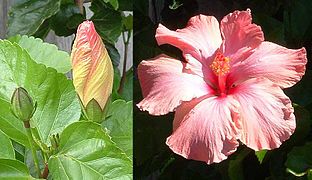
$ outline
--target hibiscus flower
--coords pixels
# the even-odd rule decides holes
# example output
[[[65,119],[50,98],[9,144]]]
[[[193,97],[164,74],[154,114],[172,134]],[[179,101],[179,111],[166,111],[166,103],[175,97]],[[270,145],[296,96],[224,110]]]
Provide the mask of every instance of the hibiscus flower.
[[[138,67],[138,74],[144,98],[137,106],[142,110],[147,111],[152,115],[162,115],[175,111],[172,135],[167,138],[166,144],[176,153],[188,159],[203,161],[209,164],[222,161],[235,151],[239,145],[239,141],[256,151],[277,148],[292,135],[296,127],[294,112],[290,99],[285,95],[282,89],[290,87],[297,83],[304,74],[307,61],[305,48],[295,50],[286,48],[271,42],[264,41],[264,36],[260,26],[252,23],[251,11],[247,9],[246,11],[234,11],[223,18],[220,25],[214,16],[198,15],[190,19],[186,28],[172,31],[160,24],[156,32],[156,37],[158,44],[170,44],[182,50],[185,62],[161,54],[153,59],[142,61]]]

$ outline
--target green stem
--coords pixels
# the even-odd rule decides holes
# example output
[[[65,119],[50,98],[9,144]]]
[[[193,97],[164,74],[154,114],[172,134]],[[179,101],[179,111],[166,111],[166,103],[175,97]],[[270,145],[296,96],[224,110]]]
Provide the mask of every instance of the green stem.
[[[124,60],[122,75],[119,87],[117,92],[120,94],[122,93],[124,85],[126,78],[126,67],[127,63],[128,49],[129,42],[131,35],[131,31],[132,30],[128,31],[128,36],[126,40],[125,33],[126,32],[122,32],[122,35],[125,49],[124,50]]]
[[[38,179],[41,175],[41,171],[40,170],[39,163],[36,152],[35,148],[33,144],[34,141],[33,140],[31,132],[30,125],[29,121],[24,121],[24,126],[26,130],[27,136],[30,146],[31,151],[33,158],[35,166],[38,176]]]
[[[47,155],[44,151],[43,153],[43,150],[41,150],[41,153],[45,163],[49,162],[48,161]]]

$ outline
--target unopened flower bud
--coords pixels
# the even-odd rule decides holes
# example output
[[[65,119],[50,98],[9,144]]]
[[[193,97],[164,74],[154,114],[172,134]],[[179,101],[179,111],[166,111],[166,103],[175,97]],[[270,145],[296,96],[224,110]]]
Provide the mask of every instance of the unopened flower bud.
[[[31,117],[32,117],[34,113],[36,108],[36,104],[34,103],[32,99],[24,88],[20,87],[19,86],[14,92],[11,99],[11,110],[14,116],[23,121],[29,121]]]
[[[99,105],[102,110],[104,109],[109,98],[112,92],[113,80],[114,73],[112,63],[104,44],[101,38],[97,33],[93,24],[92,21],[86,21],[79,25],[74,43],[73,45],[71,57],[73,72],[73,83],[75,87],[77,93],[85,109],[91,101],[95,101]],[[94,102],[92,106],[95,105]]]

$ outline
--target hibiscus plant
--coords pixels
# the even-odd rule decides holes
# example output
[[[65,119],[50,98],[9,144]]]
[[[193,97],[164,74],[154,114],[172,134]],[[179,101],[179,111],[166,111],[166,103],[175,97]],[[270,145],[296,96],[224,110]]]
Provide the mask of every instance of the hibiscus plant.
[[[0,41],[0,135],[1,142],[0,151],[0,179],[132,179],[132,97],[129,90],[132,76],[131,71],[127,72],[122,83],[116,63],[119,57],[111,46],[121,33],[131,32],[129,17],[122,22],[121,15],[118,23],[121,27],[119,33],[113,35],[105,33],[100,27],[98,33],[94,24],[102,24],[97,21],[85,21],[77,5],[70,1],[31,1],[27,2],[18,2],[13,7],[15,15],[9,18],[9,39]],[[66,52],[60,50],[54,45],[46,43],[40,39],[29,35],[40,36],[42,28],[54,29],[52,24],[59,21],[66,24],[62,32],[66,32],[68,36],[77,30],[70,55]],[[35,17],[26,27],[15,17],[25,9],[18,9],[22,6],[30,5],[25,8],[35,9],[22,18],[27,19],[36,11],[42,11],[39,17]],[[96,3],[107,6],[108,10],[121,14],[118,4],[103,3],[94,1],[93,5],[95,10]],[[63,14],[76,12],[77,16],[67,16]],[[66,26],[73,22],[78,23],[71,26]],[[44,17],[44,13],[51,14]],[[124,40],[128,44],[129,38]],[[120,91],[120,84],[124,85]],[[19,33],[27,35],[14,35]],[[53,10],[54,5],[58,7]],[[48,26],[43,24],[49,22]]]
[[[272,2],[263,2],[265,9],[256,1],[235,1],[231,3],[223,1],[196,2],[184,1],[174,1],[170,4],[161,2],[145,4],[148,13],[139,5],[135,12],[145,17],[143,22],[147,28],[139,28],[136,33],[135,42],[137,49],[134,53],[137,66],[138,81],[135,82],[136,87],[141,89],[141,95],[137,94],[135,98],[136,105],[135,116],[137,127],[135,144],[136,148],[136,178],[183,179],[285,179],[297,176],[306,176],[310,178],[312,169],[311,156],[311,123],[308,110],[311,106],[311,86],[306,82],[311,82],[308,67],[308,55],[310,46],[302,42],[310,42],[312,36],[307,40],[302,37],[311,29],[312,20],[307,21],[307,24],[298,27],[303,10],[309,12],[312,4],[301,0],[296,3],[282,4],[277,5]],[[140,53],[141,48],[149,49],[149,53]],[[266,8],[272,10],[267,14],[262,14]],[[154,40],[147,41],[147,36],[154,36]],[[285,22],[279,21],[281,11]],[[144,140],[149,143],[141,145]]]

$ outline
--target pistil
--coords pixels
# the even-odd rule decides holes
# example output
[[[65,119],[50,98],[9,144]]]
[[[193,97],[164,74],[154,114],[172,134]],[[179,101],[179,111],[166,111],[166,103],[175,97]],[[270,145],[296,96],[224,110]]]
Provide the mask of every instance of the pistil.
[[[217,52],[213,61],[211,65],[210,66],[212,70],[215,74],[217,76],[218,86],[219,95],[222,97],[226,96],[226,79],[227,75],[230,70],[230,60],[229,58],[224,56],[221,52]]]

